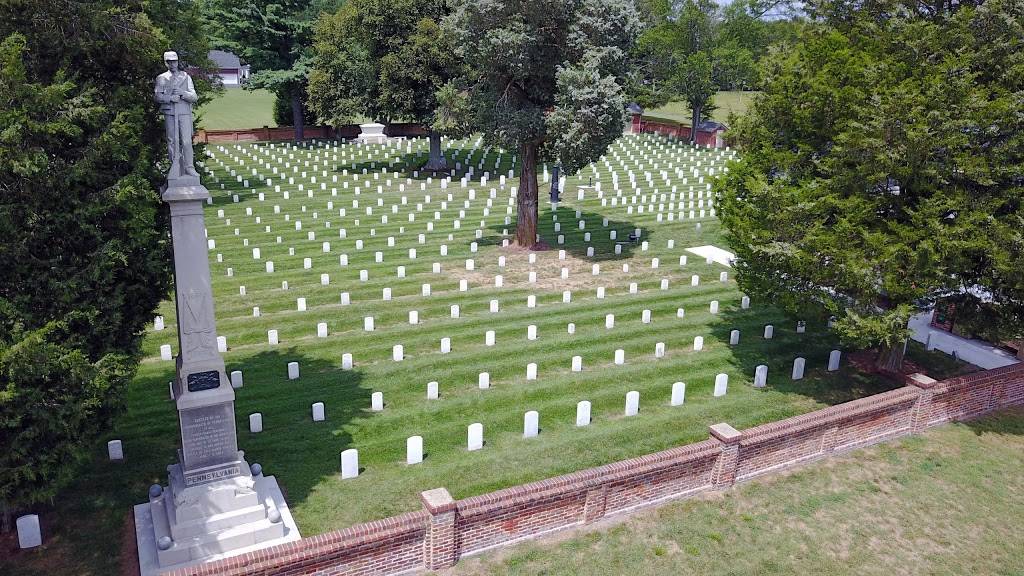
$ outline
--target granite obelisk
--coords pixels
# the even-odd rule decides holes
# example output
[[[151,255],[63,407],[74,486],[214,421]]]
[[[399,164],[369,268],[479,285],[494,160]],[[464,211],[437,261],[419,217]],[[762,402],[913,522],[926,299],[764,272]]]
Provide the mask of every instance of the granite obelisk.
[[[171,168],[161,195],[170,208],[179,352],[176,361],[172,392],[178,413],[181,441],[177,463],[168,466],[168,486],[152,485],[148,503],[135,506],[136,531],[141,573],[146,576],[300,538],[274,476],[263,476],[259,465],[249,466],[237,445],[234,405],[235,395],[216,344],[216,328],[202,204],[210,197],[193,165],[192,140],[192,105],[198,98],[189,75],[178,69],[178,57],[173,51],[163,54],[169,70],[156,79],[154,94],[164,114]]]

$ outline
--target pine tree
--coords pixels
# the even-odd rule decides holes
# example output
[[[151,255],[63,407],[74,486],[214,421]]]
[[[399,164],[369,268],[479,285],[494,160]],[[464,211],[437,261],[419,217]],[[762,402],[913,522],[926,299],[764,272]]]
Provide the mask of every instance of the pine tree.
[[[836,331],[852,346],[880,346],[879,368],[896,371],[901,366],[909,316],[943,297],[952,297],[984,318],[995,338],[1021,337],[1024,316],[1024,148],[1024,6],[1017,0],[990,0],[980,5],[886,1],[853,11],[847,3],[829,0],[808,3],[819,24],[805,28],[793,50],[769,57],[764,92],[733,134],[744,148],[742,158],[718,183],[720,213],[738,257],[738,283],[749,293],[805,315],[810,309],[837,317]]]
[[[5,530],[13,511],[53,496],[122,406],[122,393],[137,365],[142,332],[159,302],[168,295],[171,277],[167,219],[157,193],[166,167],[163,125],[152,91],[154,78],[162,71],[161,52],[175,48],[189,64],[205,61],[206,52],[197,12],[189,1],[90,1],[24,0],[0,3],[0,237],[0,381],[0,515]]]

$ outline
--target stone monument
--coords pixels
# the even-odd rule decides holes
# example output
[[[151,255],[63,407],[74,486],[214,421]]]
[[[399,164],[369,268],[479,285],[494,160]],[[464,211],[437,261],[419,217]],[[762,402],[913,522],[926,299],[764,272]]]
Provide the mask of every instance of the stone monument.
[[[360,124],[360,133],[356,139],[356,142],[364,144],[372,143],[377,144],[382,144],[387,142],[388,138],[384,133],[386,125],[374,122],[373,123]]]
[[[156,78],[155,97],[164,113],[171,169],[161,197],[170,207],[179,349],[172,389],[179,420],[181,440],[177,463],[168,466],[168,486],[152,485],[148,502],[134,507],[140,571],[145,576],[263,548],[301,538],[274,476],[263,476],[259,464],[249,465],[237,445],[234,405],[235,394],[218,350],[202,204],[211,196],[194,169],[192,147],[192,104],[198,99],[190,77],[178,68],[178,57],[173,51],[164,53],[168,71]]]

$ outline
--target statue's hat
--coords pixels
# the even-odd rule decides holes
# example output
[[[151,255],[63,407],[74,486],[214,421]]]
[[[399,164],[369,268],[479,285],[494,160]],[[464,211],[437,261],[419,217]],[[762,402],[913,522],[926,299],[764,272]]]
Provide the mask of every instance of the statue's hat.
[[[163,55],[163,60],[165,61],[169,61],[173,60],[175,61],[179,59],[177,53],[173,51],[166,51]]]

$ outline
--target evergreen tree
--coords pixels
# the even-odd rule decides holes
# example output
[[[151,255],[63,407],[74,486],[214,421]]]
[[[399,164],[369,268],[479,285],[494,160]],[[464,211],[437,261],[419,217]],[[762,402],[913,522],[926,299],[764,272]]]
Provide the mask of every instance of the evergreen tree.
[[[442,105],[441,124],[481,131],[489,142],[516,152],[520,166],[516,244],[527,248],[535,245],[538,210],[537,162],[542,155],[559,160],[566,172],[572,174],[603,153],[611,143],[622,134],[625,117],[624,81],[628,52],[640,31],[640,18],[631,0],[469,0],[459,3],[443,26],[454,39],[468,71],[460,88],[450,85],[438,93]]]
[[[242,2],[235,0],[206,0],[205,9],[214,47],[234,53],[252,67],[253,72],[244,87],[249,90],[266,89],[274,92],[277,97],[291,102],[292,122],[297,140],[304,139],[305,109],[307,80],[312,59],[312,45],[314,24],[322,11],[334,9],[334,0],[253,0]]]
[[[173,48],[196,64],[205,60],[206,51],[197,12],[191,3],[175,1],[115,1],[0,0],[0,237],[0,381],[0,515],[7,530],[12,511],[52,496],[121,407],[123,390],[134,373],[143,329],[160,300],[167,296],[171,279],[167,217],[160,207],[157,189],[168,165],[161,117],[153,96],[153,80],[162,71],[161,52]]]
[[[880,346],[879,368],[897,371],[901,366],[909,316],[943,297],[951,297],[980,314],[996,338],[1021,337],[1024,314],[1024,115],[1024,6],[1018,0],[949,3],[882,0],[854,10],[846,1],[814,1],[807,7],[820,23],[806,28],[792,51],[769,56],[764,93],[733,133],[745,150],[741,159],[717,184],[720,214],[738,256],[738,282],[747,293],[803,314],[812,309],[839,318],[835,329],[850,346]]]
[[[309,104],[319,116],[336,124],[347,122],[360,114],[382,121],[401,120],[420,123],[429,126],[430,156],[426,168],[430,170],[445,170],[447,165],[441,151],[440,132],[435,129],[436,92],[446,83],[460,73],[460,63],[450,37],[442,33],[439,22],[449,11],[446,0],[350,0],[336,13],[323,16],[317,28],[315,47],[316,58],[310,75]]]

